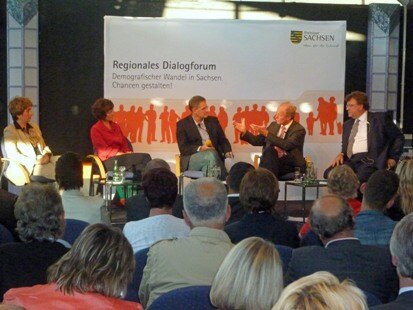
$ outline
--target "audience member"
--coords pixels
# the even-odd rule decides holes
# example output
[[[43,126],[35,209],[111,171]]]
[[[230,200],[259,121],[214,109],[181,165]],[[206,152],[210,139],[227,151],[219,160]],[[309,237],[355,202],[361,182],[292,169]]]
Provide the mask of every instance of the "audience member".
[[[355,224],[354,235],[359,239],[362,244],[388,246],[390,241],[391,236],[396,223],[387,216],[383,214],[386,209],[392,207],[397,194],[399,182],[398,176],[393,172],[389,170],[378,170],[372,174],[367,183],[363,198],[361,210],[355,219]]]
[[[21,193],[16,202],[14,211],[17,222],[17,230],[22,243],[10,243],[0,246],[0,299],[2,299],[4,294],[8,289],[19,287],[46,283],[46,269],[69,250],[58,240],[63,235],[65,223],[64,214],[61,197],[53,185],[44,185],[37,183],[31,183],[23,188]]]
[[[354,171],[350,167],[346,165],[341,165],[332,169],[328,176],[328,180],[327,187],[329,193],[337,195],[346,200],[349,205],[353,210],[353,215],[356,216],[360,211],[361,206],[361,202],[355,198],[360,185],[358,178]],[[300,236],[303,237],[309,230],[311,228],[308,220],[302,227],[300,231]]]
[[[63,206],[65,211],[65,218],[70,219],[75,219],[85,221],[91,224],[102,222],[102,216],[103,198],[99,196],[86,196],[80,191],[83,186],[83,172],[82,163],[78,154],[71,152],[67,152],[60,157],[57,162],[55,172],[58,185],[61,192]]]
[[[141,220],[146,218],[149,216],[150,210],[149,204],[142,190],[140,193],[127,199],[125,203],[127,220],[128,222]],[[156,158],[151,160],[147,163],[145,167],[144,174],[149,171],[156,168],[164,168],[170,170],[169,164],[163,159]],[[179,218],[183,219],[182,209],[183,211],[183,199],[182,195],[178,194],[172,208],[172,215]]]
[[[54,180],[54,168],[56,159],[52,154],[51,150],[46,144],[44,140],[39,126],[31,121],[33,115],[32,110],[33,105],[29,98],[23,97],[15,97],[10,102],[8,107],[14,123],[4,128],[4,140],[7,157],[11,158],[19,163],[25,168],[28,175],[33,181],[46,182]],[[22,176],[21,171],[12,161],[8,166],[5,172],[6,177],[12,182],[17,185],[25,185],[25,178]]]
[[[16,230],[15,230],[17,225],[17,221],[14,215],[14,207],[17,197],[17,196],[5,190],[1,189],[0,190],[0,224],[7,228],[13,235],[16,241],[17,239],[18,241],[18,235]]]
[[[348,278],[354,281],[359,288],[373,294],[383,302],[389,302],[397,293],[398,286],[396,273],[391,261],[391,257],[388,249],[374,246],[362,245],[358,239],[353,236],[353,229],[354,223],[351,209],[345,200],[335,195],[326,195],[316,200],[310,212],[310,221],[312,228],[319,236],[325,247],[305,247],[294,250],[285,279],[288,284],[300,278],[311,274],[317,271],[329,271],[341,280]]]
[[[245,210],[242,206],[239,198],[239,194],[240,186],[242,179],[248,171],[254,170],[254,168],[251,164],[244,162],[236,162],[231,168],[227,177],[226,181],[228,188],[228,202],[231,207],[231,216],[227,224],[227,225],[235,222],[240,220],[245,214]]]
[[[238,222],[228,225],[225,230],[234,244],[248,237],[256,236],[270,241],[274,243],[292,247],[297,247],[299,243],[298,233],[294,224],[286,221],[276,214],[275,207],[278,198],[279,188],[278,181],[272,172],[264,168],[258,168],[247,173],[242,180],[240,187],[240,202],[247,212],[242,219]]]
[[[190,230],[183,220],[172,216],[172,206],[175,201],[177,194],[177,178],[172,172],[164,168],[155,168],[145,173],[143,179],[142,185],[145,196],[149,204],[150,212],[148,218],[136,221],[126,223],[123,232],[126,237],[131,244],[135,253],[140,250],[149,247],[156,242],[160,240],[174,238],[184,237],[188,236]]]
[[[75,242],[72,249],[57,262],[48,269],[48,284],[14,289],[7,292],[4,299],[7,304],[13,304],[36,310],[37,309],[143,309],[139,304],[119,299],[123,296],[130,281],[135,267],[135,262],[131,246],[118,228],[112,228],[104,224],[95,224],[87,227]]]
[[[266,310],[271,308],[278,299],[283,287],[283,278],[282,263],[278,253],[273,244],[260,238],[252,237],[243,240],[232,249],[225,258],[212,283],[210,294],[211,303],[219,309],[247,309]]]
[[[396,173],[397,173],[400,179],[399,189],[399,193],[401,198],[401,206],[403,211],[405,215],[410,214],[413,210],[413,160],[410,159],[406,160],[401,160],[396,169]]]
[[[328,272],[315,272],[317,273],[301,278],[287,286],[282,293],[278,301],[272,310],[349,310],[367,310],[368,308],[365,297],[362,291],[349,280],[344,280],[341,284],[335,276]]]
[[[103,98],[98,98],[92,106],[92,114],[98,121],[92,126],[90,133],[95,154],[103,161],[115,156],[132,152],[131,148],[128,144],[127,140],[118,124],[113,122],[114,112],[114,105],[111,100]]]
[[[398,309],[399,310],[408,310],[413,309],[413,241],[412,237],[413,233],[413,214],[409,214],[397,224],[393,232],[390,242],[390,248],[393,263],[396,267],[399,278],[399,283],[400,287],[399,294],[396,300],[387,304],[374,307],[373,309],[388,310]]]
[[[227,192],[225,186],[215,178],[201,178],[188,184],[184,193],[184,219],[191,229],[190,236],[185,238],[160,241],[150,248],[147,261],[139,291],[140,300],[144,307],[148,307],[160,295],[177,288],[195,285],[210,285],[224,258],[233,246],[227,234],[223,231],[226,220],[230,217],[230,208],[227,204]]]

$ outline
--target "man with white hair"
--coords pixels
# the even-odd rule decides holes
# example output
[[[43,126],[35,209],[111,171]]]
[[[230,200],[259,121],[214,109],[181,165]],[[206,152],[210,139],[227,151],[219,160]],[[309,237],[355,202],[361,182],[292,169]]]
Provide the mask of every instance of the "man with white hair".
[[[185,238],[164,240],[155,244],[150,248],[139,291],[139,297],[142,305],[146,308],[159,296],[169,291],[183,287],[197,285],[211,285],[213,279],[223,260],[233,245],[228,236],[223,230],[226,222],[230,216],[230,209],[228,205],[227,192],[225,186],[215,178],[202,178],[192,182],[184,190],[184,220],[191,229],[190,236]]]

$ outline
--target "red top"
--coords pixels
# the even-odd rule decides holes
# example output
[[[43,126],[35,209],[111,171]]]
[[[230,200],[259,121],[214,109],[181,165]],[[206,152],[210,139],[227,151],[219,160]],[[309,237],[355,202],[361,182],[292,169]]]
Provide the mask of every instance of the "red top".
[[[125,153],[133,151],[129,147],[126,139],[121,130],[120,126],[114,122],[110,122],[111,129],[107,128],[102,121],[100,120],[92,126],[90,133],[93,146],[95,154],[103,161],[117,155],[118,151],[119,152]]]
[[[124,310],[135,309],[142,310],[141,304],[105,296],[98,293],[84,293],[84,294],[76,292],[73,295],[65,294],[58,290],[54,284],[47,284],[45,285],[37,285],[30,287],[26,287],[10,289],[4,296],[3,303],[21,306],[25,308],[33,310],[54,309],[115,309]]]
[[[349,205],[353,210],[353,215],[356,216],[360,211],[361,206],[361,202],[359,200],[352,198],[351,198],[347,200],[347,201]],[[307,218],[306,222],[305,222],[300,230],[299,235],[301,238],[305,236],[310,229],[311,228],[310,225],[308,218]]]

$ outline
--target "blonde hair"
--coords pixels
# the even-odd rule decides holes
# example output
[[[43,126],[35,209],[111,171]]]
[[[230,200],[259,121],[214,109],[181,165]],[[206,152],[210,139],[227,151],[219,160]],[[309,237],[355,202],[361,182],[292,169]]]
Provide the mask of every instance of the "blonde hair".
[[[75,242],[70,251],[48,269],[48,283],[54,282],[61,291],[66,294],[93,292],[116,298],[121,296],[126,291],[128,283],[131,281],[135,266],[135,261],[131,245],[118,228],[111,227],[105,224],[95,224],[87,227],[81,234]]]
[[[335,194],[341,197],[346,200],[350,198],[353,198],[357,196],[357,191],[360,184],[357,176],[353,170],[349,166],[345,165],[340,165],[331,170],[328,176],[328,188],[331,194]]]
[[[400,182],[398,190],[401,198],[401,206],[403,211],[406,215],[413,212],[413,160],[409,159],[400,161],[396,168],[396,174],[398,174]]]
[[[271,310],[331,310],[329,309],[340,310],[367,310],[368,308],[365,297],[362,291],[353,284],[353,282],[346,280],[340,283],[335,276],[328,272],[317,272],[311,275],[301,278],[287,286],[282,293],[278,301]]]
[[[210,297],[212,304],[220,309],[269,309],[276,302],[279,297],[283,287],[283,278],[282,263],[278,253],[273,244],[258,237],[252,237],[243,240],[239,243],[227,254],[212,283]]]

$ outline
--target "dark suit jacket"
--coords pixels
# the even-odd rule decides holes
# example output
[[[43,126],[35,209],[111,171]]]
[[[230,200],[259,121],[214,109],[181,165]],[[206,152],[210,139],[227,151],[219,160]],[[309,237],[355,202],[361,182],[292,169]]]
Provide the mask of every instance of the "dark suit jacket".
[[[241,136],[241,139],[249,143],[254,146],[263,146],[263,148],[270,145],[273,146],[277,146],[281,148],[287,152],[288,156],[291,156],[294,162],[294,166],[304,168],[306,164],[303,155],[303,148],[306,132],[303,126],[294,120],[291,125],[288,129],[284,138],[284,139],[277,136],[281,125],[277,124],[276,122],[272,122],[267,128],[269,132],[267,137],[260,135],[255,136],[251,133],[247,131],[244,135]]]
[[[378,169],[382,169],[386,168],[386,163],[387,159],[394,159],[397,163],[403,151],[404,141],[404,135],[387,114],[381,112],[372,113],[374,112],[368,112],[367,120],[368,122],[367,128],[368,132],[367,136],[368,144],[368,152],[367,157],[374,160],[374,166]],[[349,119],[343,124],[342,149],[342,153],[346,154],[347,152],[348,141],[352,127],[355,121],[354,119]],[[346,155],[345,156],[348,159]]]
[[[2,189],[0,189],[0,224],[4,225],[13,235],[15,239],[16,240],[20,240],[16,231],[17,221],[14,215],[14,207],[17,197],[17,196],[6,191]]]
[[[333,274],[341,281],[347,278],[352,279],[360,289],[370,292],[379,298],[383,303],[388,302],[396,297],[398,293],[398,277],[394,266],[392,265],[390,251],[385,248],[363,245],[356,239],[333,241],[327,248],[318,246],[312,246],[300,248],[294,250],[288,271],[285,277],[286,285],[300,278],[311,274],[318,271],[327,271]]]
[[[232,196],[228,197],[228,203],[231,207],[231,214],[230,218],[226,224],[227,225],[229,225],[238,221],[243,217],[246,213],[245,209],[242,207],[240,201],[239,196],[235,197],[236,196]]]
[[[285,221],[278,216],[267,213],[247,213],[240,221],[229,225],[225,227],[225,231],[228,235],[234,244],[246,238],[256,236],[267,240],[279,245],[283,245],[296,248],[299,244],[298,232],[294,224]]]
[[[192,115],[180,120],[177,124],[177,140],[181,158],[181,171],[187,170],[189,164],[190,156],[197,152],[198,147],[202,146],[202,138],[194,121]],[[232,151],[231,146],[222,129],[216,117],[210,116],[204,119],[204,123],[214,148],[215,148],[222,160],[224,159],[224,154]]]
[[[376,306],[369,309],[380,310],[409,310],[413,309],[413,291],[408,291],[399,295],[396,300],[390,303]]]

